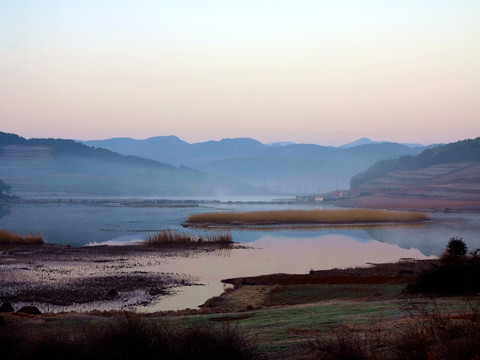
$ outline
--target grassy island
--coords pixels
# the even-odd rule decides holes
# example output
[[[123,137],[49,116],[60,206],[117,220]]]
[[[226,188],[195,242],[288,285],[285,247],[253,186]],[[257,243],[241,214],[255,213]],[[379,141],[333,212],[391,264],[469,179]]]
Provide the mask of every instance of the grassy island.
[[[341,209],[339,210],[291,210],[269,211],[247,212],[220,212],[196,214],[190,215],[185,225],[219,225],[223,226],[228,225],[232,226],[253,225],[339,225],[362,224],[401,223],[411,223],[429,220],[427,216],[424,212],[404,211],[396,211],[365,209]]]

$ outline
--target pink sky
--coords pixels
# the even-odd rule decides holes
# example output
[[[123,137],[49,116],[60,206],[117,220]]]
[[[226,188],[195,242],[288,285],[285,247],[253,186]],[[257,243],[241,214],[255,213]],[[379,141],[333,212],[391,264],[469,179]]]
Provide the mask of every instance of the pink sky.
[[[376,0],[332,2],[328,5],[315,1],[248,1],[236,2],[208,1],[155,2],[141,1],[129,4],[119,4],[106,1],[38,2],[21,0],[0,5],[0,130],[28,137],[54,137],[84,139],[97,139],[124,136],[139,138],[172,134],[190,142],[231,137],[253,137],[263,142],[286,141],[338,145],[366,136],[376,140],[424,143],[448,142],[480,136],[480,3],[473,1],[411,1],[395,3]]]

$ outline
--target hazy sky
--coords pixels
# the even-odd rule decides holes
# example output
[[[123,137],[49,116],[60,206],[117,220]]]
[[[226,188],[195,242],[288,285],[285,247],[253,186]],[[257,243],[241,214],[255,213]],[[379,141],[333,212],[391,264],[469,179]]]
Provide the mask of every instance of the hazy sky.
[[[453,141],[480,136],[480,0],[327,1],[315,0],[169,1],[165,0],[107,1],[0,0],[0,130],[28,137],[51,137],[95,139],[123,136],[138,138],[174,134],[189,142],[235,137],[252,137],[264,142],[289,141],[337,145],[365,136],[378,140],[428,143]]]

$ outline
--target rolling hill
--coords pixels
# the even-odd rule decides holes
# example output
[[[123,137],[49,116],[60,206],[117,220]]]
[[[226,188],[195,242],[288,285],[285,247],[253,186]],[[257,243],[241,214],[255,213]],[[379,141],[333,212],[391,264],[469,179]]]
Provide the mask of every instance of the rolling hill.
[[[12,185],[12,192],[21,196],[181,196],[206,196],[218,194],[254,194],[257,190],[249,185],[223,177],[206,174],[200,171],[185,167],[179,168],[152,160],[133,156],[123,155],[104,149],[89,147],[71,140],[53,139],[26,139],[17,135],[0,132],[0,176],[3,181]]]
[[[464,140],[449,144],[427,149],[415,156],[404,156],[397,159],[392,159],[380,161],[371,166],[365,171],[354,176],[351,180],[351,187],[356,188],[360,187],[371,181],[382,177],[394,171],[413,171],[430,167],[435,165],[456,163],[469,162],[480,162],[480,137],[472,140]]]
[[[443,209],[452,208],[476,211],[480,209],[480,137],[472,140],[464,140],[426,150],[415,156],[407,156],[392,160],[385,160],[374,164],[365,171],[354,176],[351,180],[351,191],[362,194],[361,200],[353,200],[345,201],[343,205],[360,206],[435,209]]]

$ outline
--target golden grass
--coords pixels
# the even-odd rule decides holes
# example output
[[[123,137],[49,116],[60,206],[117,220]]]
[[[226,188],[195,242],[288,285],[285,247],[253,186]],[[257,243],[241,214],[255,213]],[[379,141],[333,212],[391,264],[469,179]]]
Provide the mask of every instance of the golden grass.
[[[361,224],[384,223],[401,223],[418,222],[428,220],[427,214],[421,212],[405,211],[395,211],[364,209],[342,209],[340,210],[290,210],[270,211],[248,212],[219,212],[211,213],[191,214],[188,219],[187,223],[192,224],[238,225],[261,225],[294,224]]]
[[[31,245],[42,245],[44,242],[40,235],[32,234],[27,235],[23,236],[16,233],[0,229],[0,244],[11,244],[16,245],[14,244]]]
[[[231,233],[224,231],[218,231],[205,233],[204,236],[198,236],[174,230],[166,229],[153,234],[145,234],[145,244],[148,245],[180,246],[187,246],[207,244],[217,244],[224,245],[233,243],[233,239]]]

